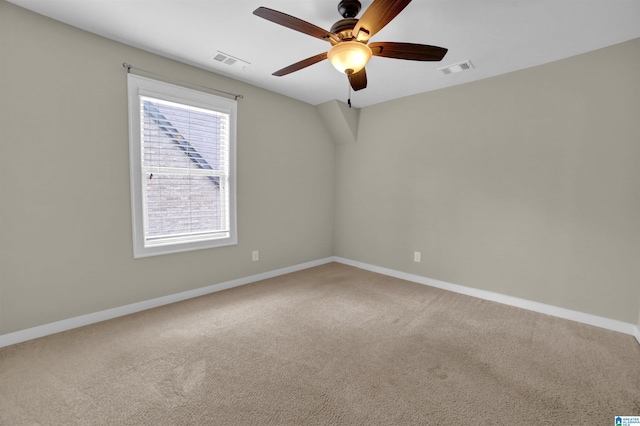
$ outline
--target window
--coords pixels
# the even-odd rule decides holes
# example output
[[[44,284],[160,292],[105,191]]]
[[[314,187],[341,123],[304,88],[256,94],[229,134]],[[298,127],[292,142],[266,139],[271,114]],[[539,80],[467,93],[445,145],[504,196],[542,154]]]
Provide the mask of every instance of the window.
[[[131,186],[134,258],[237,244],[235,202],[235,163],[236,101],[129,74],[128,78]]]

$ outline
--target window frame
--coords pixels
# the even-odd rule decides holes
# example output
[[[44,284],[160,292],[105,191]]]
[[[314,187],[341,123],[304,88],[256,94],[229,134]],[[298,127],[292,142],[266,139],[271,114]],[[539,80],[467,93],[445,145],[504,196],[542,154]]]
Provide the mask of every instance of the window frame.
[[[129,138],[130,180],[133,248],[134,258],[138,258],[233,245],[237,245],[236,171],[237,102],[238,101],[132,74],[128,74],[127,86],[128,90]],[[228,148],[229,166],[228,184],[229,190],[228,208],[229,226],[229,236],[221,237],[198,241],[168,243],[161,245],[147,246],[145,242],[147,238],[144,225],[145,221],[142,154],[142,144],[141,97],[148,97],[180,104],[214,111],[229,114],[229,144]]]

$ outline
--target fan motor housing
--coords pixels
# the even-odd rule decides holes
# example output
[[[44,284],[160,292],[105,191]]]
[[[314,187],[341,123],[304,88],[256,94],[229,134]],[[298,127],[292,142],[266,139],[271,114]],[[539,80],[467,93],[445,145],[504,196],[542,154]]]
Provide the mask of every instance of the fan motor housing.
[[[352,34],[351,32],[357,23],[359,19],[351,18],[346,18],[336,22],[331,28],[330,31],[333,34],[338,35],[340,39],[352,38]]]

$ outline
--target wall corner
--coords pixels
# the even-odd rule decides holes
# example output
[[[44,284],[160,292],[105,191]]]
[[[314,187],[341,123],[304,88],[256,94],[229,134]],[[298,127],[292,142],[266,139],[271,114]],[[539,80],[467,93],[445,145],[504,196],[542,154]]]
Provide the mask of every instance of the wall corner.
[[[336,100],[332,100],[316,106],[316,107],[321,116],[335,143],[342,144],[355,143],[357,140],[360,110],[357,108],[350,108],[345,104]]]

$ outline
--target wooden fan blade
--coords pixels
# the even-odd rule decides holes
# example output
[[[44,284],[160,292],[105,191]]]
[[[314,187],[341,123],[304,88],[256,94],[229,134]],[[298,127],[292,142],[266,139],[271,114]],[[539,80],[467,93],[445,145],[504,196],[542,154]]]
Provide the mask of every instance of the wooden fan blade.
[[[365,68],[364,68],[356,73],[352,73],[348,75],[349,80],[350,84],[354,91],[358,91],[367,87],[367,78]]]
[[[367,9],[359,20],[353,30],[353,34],[358,41],[366,41],[385,26],[401,12],[412,0],[375,0]]]
[[[449,49],[440,47],[427,45],[408,43],[386,42],[376,42],[374,43],[368,44],[372,51],[372,55],[376,56],[417,61],[441,61]]]
[[[271,9],[263,7],[259,7],[252,13],[255,15],[275,23],[311,36],[324,40],[337,42],[338,40],[336,36],[325,30],[310,23],[284,13]]]
[[[272,75],[277,76],[283,76],[294,72],[302,69],[319,62],[327,58],[327,51],[322,53],[314,56],[303,60],[293,64],[280,70],[273,73]]]

